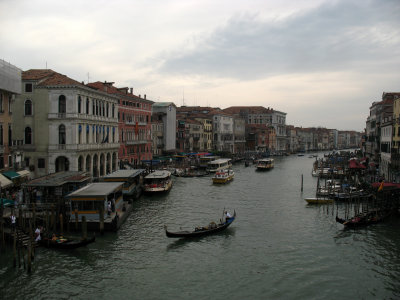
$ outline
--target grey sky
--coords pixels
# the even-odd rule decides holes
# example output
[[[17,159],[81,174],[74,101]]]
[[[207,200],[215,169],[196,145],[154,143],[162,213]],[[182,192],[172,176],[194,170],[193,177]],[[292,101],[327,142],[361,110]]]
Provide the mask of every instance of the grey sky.
[[[400,0],[328,1],[259,1],[255,0],[237,1],[192,1],[128,0],[102,1],[44,1],[0,0],[0,50],[1,58],[24,70],[47,67],[80,81],[115,81],[117,86],[133,87],[136,94],[147,94],[147,98],[156,101],[173,101],[177,105],[206,105],[224,107],[236,105],[260,105],[287,112],[287,123],[298,126],[319,126],[331,128],[362,130],[372,102],[381,100],[382,92],[400,91]]]

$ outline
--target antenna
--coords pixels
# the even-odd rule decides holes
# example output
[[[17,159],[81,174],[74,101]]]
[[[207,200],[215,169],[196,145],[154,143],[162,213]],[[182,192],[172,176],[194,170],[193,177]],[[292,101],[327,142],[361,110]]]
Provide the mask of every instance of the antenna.
[[[185,106],[184,95],[184,87],[183,89],[183,93],[182,106]]]
[[[88,71],[87,75],[88,79],[88,84],[90,79],[89,73]]]
[[[46,62],[46,70],[47,68],[47,60]]]

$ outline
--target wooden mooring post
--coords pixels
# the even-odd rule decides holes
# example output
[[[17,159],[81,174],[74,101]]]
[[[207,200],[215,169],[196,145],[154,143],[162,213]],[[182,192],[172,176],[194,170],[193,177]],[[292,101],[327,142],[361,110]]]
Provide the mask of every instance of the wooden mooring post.
[[[60,233],[62,236],[64,232],[63,227],[63,216],[61,212],[59,216],[60,228]]]
[[[86,216],[82,216],[82,237],[83,239],[87,239],[87,229]]]
[[[99,210],[99,220],[100,220],[99,224],[100,228],[99,227],[100,233],[102,236],[104,233],[104,206],[101,202]]]
[[[303,192],[303,173],[301,176],[301,192]]]
[[[79,218],[78,213],[78,209],[75,209],[74,214],[75,212],[75,229],[77,232],[78,228],[78,224]]]

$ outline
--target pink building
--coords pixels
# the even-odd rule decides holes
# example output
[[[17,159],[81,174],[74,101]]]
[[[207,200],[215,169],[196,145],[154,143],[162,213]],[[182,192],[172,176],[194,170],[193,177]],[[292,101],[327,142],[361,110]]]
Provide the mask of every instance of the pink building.
[[[118,155],[120,161],[134,165],[140,164],[142,160],[152,160],[152,154],[151,121],[152,104],[155,102],[146,99],[146,95],[142,98],[133,94],[133,89],[128,87],[120,88],[113,87],[114,82],[94,82],[87,85],[102,90],[108,93],[117,95],[120,97],[118,110],[118,121],[120,144]]]

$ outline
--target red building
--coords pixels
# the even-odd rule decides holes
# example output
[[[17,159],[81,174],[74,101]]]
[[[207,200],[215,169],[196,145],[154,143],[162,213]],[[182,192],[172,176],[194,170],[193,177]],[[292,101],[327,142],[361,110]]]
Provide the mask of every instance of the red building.
[[[120,96],[118,111],[118,120],[120,147],[118,155],[121,162],[126,162],[132,165],[137,165],[143,160],[151,160],[152,158],[151,116],[153,101],[147,100],[146,95],[142,98],[133,94],[133,89],[128,87],[120,88],[113,87],[114,82],[95,82],[93,83],[89,83],[88,86],[99,89],[111,94],[115,94]]]

